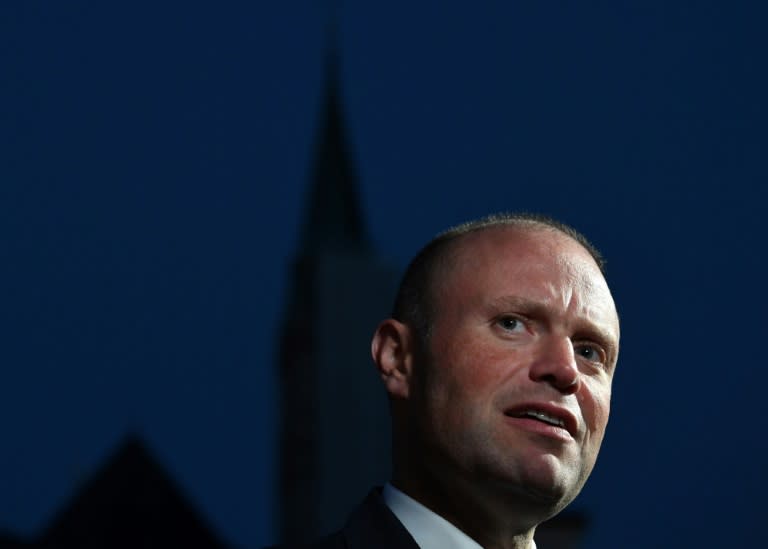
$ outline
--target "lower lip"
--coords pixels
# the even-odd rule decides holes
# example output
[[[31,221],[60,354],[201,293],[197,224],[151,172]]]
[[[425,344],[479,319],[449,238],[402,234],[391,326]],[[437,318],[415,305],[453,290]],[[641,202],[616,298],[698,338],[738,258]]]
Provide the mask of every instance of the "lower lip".
[[[505,416],[505,419],[514,426],[525,431],[551,438],[566,442],[575,440],[565,428],[547,424],[538,420],[522,417]]]

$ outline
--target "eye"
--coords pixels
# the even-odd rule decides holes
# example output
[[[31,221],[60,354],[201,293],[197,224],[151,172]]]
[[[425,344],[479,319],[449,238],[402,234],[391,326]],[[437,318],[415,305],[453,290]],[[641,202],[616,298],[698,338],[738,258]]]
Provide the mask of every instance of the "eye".
[[[522,320],[516,317],[512,316],[505,316],[497,319],[497,324],[504,330],[508,332],[518,332],[525,331],[525,325]]]
[[[591,362],[605,364],[605,353],[600,347],[590,344],[579,344],[575,346],[575,354]]]

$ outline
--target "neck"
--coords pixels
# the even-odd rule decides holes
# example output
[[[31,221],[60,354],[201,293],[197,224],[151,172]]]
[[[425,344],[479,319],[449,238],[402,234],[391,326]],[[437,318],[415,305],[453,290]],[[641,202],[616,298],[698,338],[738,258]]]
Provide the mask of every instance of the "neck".
[[[440,474],[433,470],[429,471],[406,468],[411,474],[395,466],[392,484],[398,489],[456,526],[486,549],[529,549],[532,545],[533,534],[538,523],[545,519],[538,520],[532,516],[529,506],[517,505],[510,497],[500,501],[498,496],[478,490],[477,483],[471,484],[453,474],[450,478],[450,482],[440,482]]]

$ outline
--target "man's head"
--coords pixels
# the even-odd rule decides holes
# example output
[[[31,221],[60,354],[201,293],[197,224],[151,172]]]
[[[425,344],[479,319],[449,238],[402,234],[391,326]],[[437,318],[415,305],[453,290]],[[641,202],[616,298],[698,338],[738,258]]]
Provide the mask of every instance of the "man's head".
[[[375,334],[371,350],[393,404],[394,484],[465,529],[471,530],[457,505],[469,506],[479,514],[473,520],[478,531],[487,531],[489,515],[498,514],[497,520],[517,520],[517,528],[532,527],[563,508],[578,494],[594,464],[608,419],[612,378],[618,354],[619,328],[615,306],[602,273],[600,256],[581,236],[564,226],[529,216],[486,219],[445,233],[426,247],[410,267],[395,307],[396,318],[383,322]]]

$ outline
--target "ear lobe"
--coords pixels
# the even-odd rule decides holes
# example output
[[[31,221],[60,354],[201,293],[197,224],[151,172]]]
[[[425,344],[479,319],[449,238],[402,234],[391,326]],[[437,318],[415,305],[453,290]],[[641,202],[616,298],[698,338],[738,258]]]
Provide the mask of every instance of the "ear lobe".
[[[372,356],[387,391],[392,398],[401,399],[407,399],[409,396],[414,353],[413,348],[411,331],[405,324],[393,319],[387,319],[380,324],[374,334],[371,345]]]

